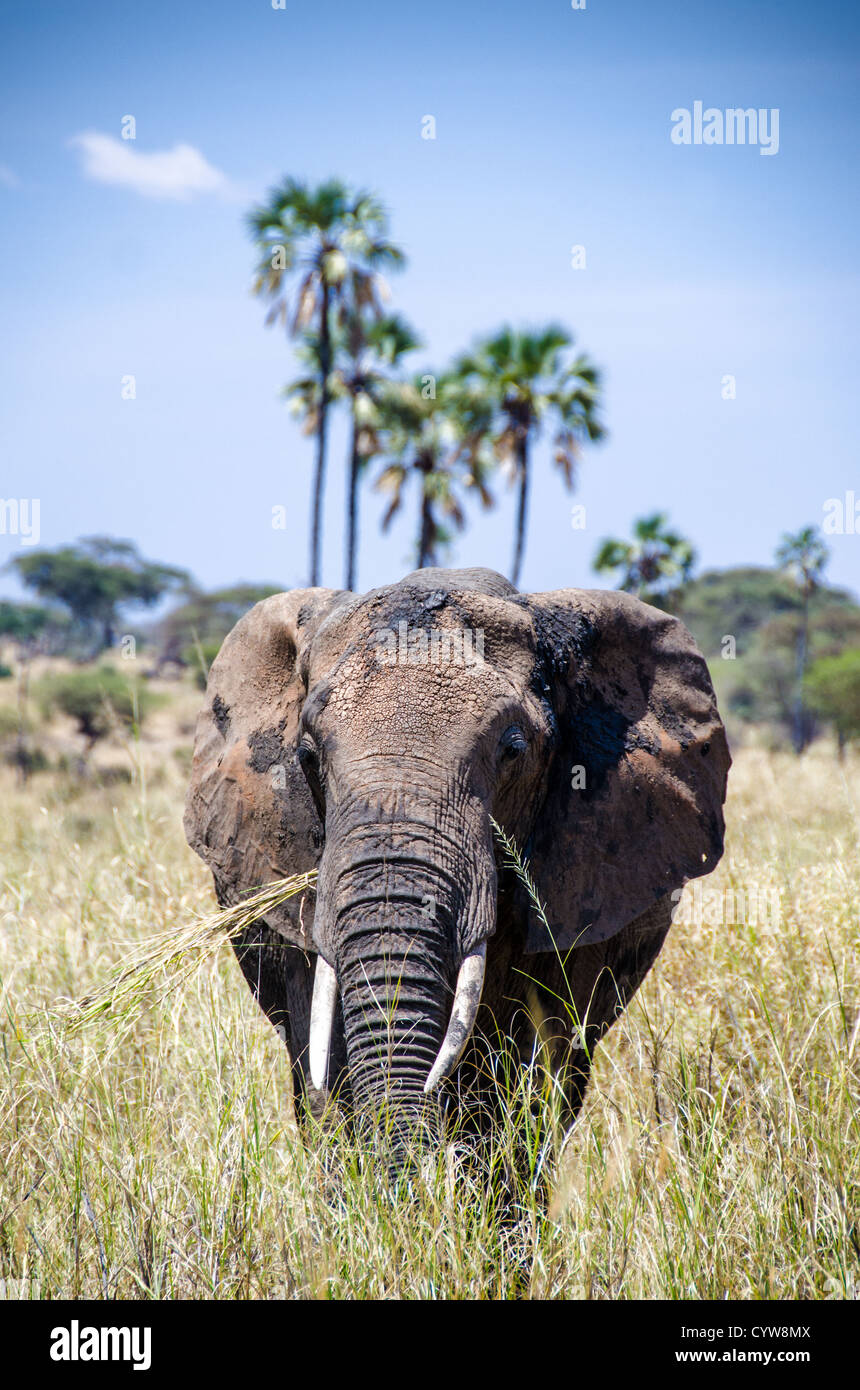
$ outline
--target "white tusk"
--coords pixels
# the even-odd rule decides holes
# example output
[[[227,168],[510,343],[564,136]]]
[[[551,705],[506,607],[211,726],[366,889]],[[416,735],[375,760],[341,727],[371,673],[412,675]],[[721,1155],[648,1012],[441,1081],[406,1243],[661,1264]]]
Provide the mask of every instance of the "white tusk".
[[[453,1004],[446,1034],[437,1057],[424,1086],[425,1093],[431,1093],[441,1081],[451,1074],[461,1055],[472,1031],[481,1000],[486,962],[486,943],[482,942],[478,948],[464,959],[459,970]]]
[[[338,986],[336,973],[322,955],[317,955],[310,1017],[309,1062],[310,1077],[314,1088],[324,1092],[326,1089],[332,1030],[337,999]]]

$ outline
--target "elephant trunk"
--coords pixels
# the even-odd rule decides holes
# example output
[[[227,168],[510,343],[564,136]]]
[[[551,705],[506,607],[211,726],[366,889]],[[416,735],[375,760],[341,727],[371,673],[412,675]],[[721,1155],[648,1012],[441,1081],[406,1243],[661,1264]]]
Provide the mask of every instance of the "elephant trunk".
[[[486,938],[494,927],[495,871],[490,839],[462,826],[457,835],[440,833],[438,825],[399,819],[383,827],[364,821],[334,835],[330,826],[319,886],[315,933],[328,964],[319,965],[314,1009],[323,1020],[332,1013],[335,981],[341,996],[351,1093],[360,1122],[382,1126],[395,1156],[439,1135],[439,1106],[430,1091],[453,1069],[471,1030],[480,998]]]
[[[439,933],[423,930],[414,919],[398,915],[384,918],[370,916],[344,937],[338,973],[341,992],[350,1082],[357,1111],[382,1126],[396,1150],[425,1134],[430,1138],[436,1129],[435,1105],[426,1098],[424,1087],[439,1051],[446,1028],[450,996],[447,986],[450,965]]]

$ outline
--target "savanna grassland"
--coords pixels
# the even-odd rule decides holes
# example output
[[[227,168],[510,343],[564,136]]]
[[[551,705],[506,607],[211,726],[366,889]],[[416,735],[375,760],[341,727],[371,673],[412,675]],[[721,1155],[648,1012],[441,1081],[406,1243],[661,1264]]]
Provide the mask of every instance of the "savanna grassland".
[[[89,996],[138,944],[213,911],[209,874],[185,846],[180,822],[194,692],[185,688],[172,705],[180,733],[168,747],[166,709],[152,716],[152,732],[112,753],[128,772],[110,779],[49,769],[20,787],[12,767],[0,770],[0,1068],[0,1279],[32,1280],[43,1298],[852,1298],[860,1292],[860,1008],[858,978],[860,903],[860,757],[839,764],[825,742],[802,757],[741,749],[730,777],[727,853],[707,887],[740,889],[780,908],[760,921],[676,923],[649,982],[599,1050],[585,1108],[560,1158],[551,1102],[537,1063],[526,1085],[511,1083],[510,1120],[493,1161],[500,1172],[516,1132],[532,1154],[533,1179],[495,1189],[448,1157],[396,1201],[350,1142],[334,1133],[302,1147],[288,1105],[290,1077],[283,1048],[255,1005],[226,943],[171,993],[157,980],[136,1007],[120,1006],[75,1033],[56,1001]],[[548,1211],[539,1190],[541,1174],[550,1184]]]

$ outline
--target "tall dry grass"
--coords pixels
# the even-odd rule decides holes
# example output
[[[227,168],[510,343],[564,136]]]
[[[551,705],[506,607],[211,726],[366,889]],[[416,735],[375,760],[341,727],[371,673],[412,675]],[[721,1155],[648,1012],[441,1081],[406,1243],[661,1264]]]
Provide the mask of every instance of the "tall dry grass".
[[[167,993],[154,978],[128,1008],[106,1009],[86,1028],[70,1032],[52,1003],[61,997],[86,998],[156,934],[180,929],[213,908],[209,876],[183,843],[181,770],[167,767],[156,784],[81,787],[45,774],[21,790],[2,772],[0,940],[0,1278],[37,1281],[43,1297],[840,1298],[858,1296],[860,1156],[858,953],[860,901],[860,765],[815,749],[803,759],[751,751],[738,755],[731,781],[727,854],[707,887],[741,889],[780,911],[759,921],[677,923],[645,989],[600,1049],[583,1113],[559,1160],[551,1095],[535,1107],[528,1077],[509,1077],[510,1115],[490,1162],[498,1169],[524,1135],[533,1170],[513,1193],[440,1156],[436,1170],[395,1199],[349,1140],[334,1132],[303,1148],[292,1122],[284,1048],[257,1010],[228,947],[207,957],[179,989]],[[541,1196],[541,1177],[551,1183],[548,1209]]]

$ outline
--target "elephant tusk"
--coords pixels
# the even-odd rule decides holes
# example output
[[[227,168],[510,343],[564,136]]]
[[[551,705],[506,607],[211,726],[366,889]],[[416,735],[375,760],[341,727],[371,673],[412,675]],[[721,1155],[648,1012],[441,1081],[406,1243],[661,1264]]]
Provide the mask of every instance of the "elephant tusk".
[[[481,1000],[486,964],[486,942],[482,942],[478,948],[464,959],[459,970],[453,1004],[446,1034],[436,1059],[424,1086],[424,1092],[430,1094],[443,1079],[451,1074],[463,1051],[473,1028]]]
[[[338,990],[337,977],[335,972],[322,955],[317,955],[310,1017],[309,1066],[311,1081],[316,1090],[326,1092],[332,1030]]]

